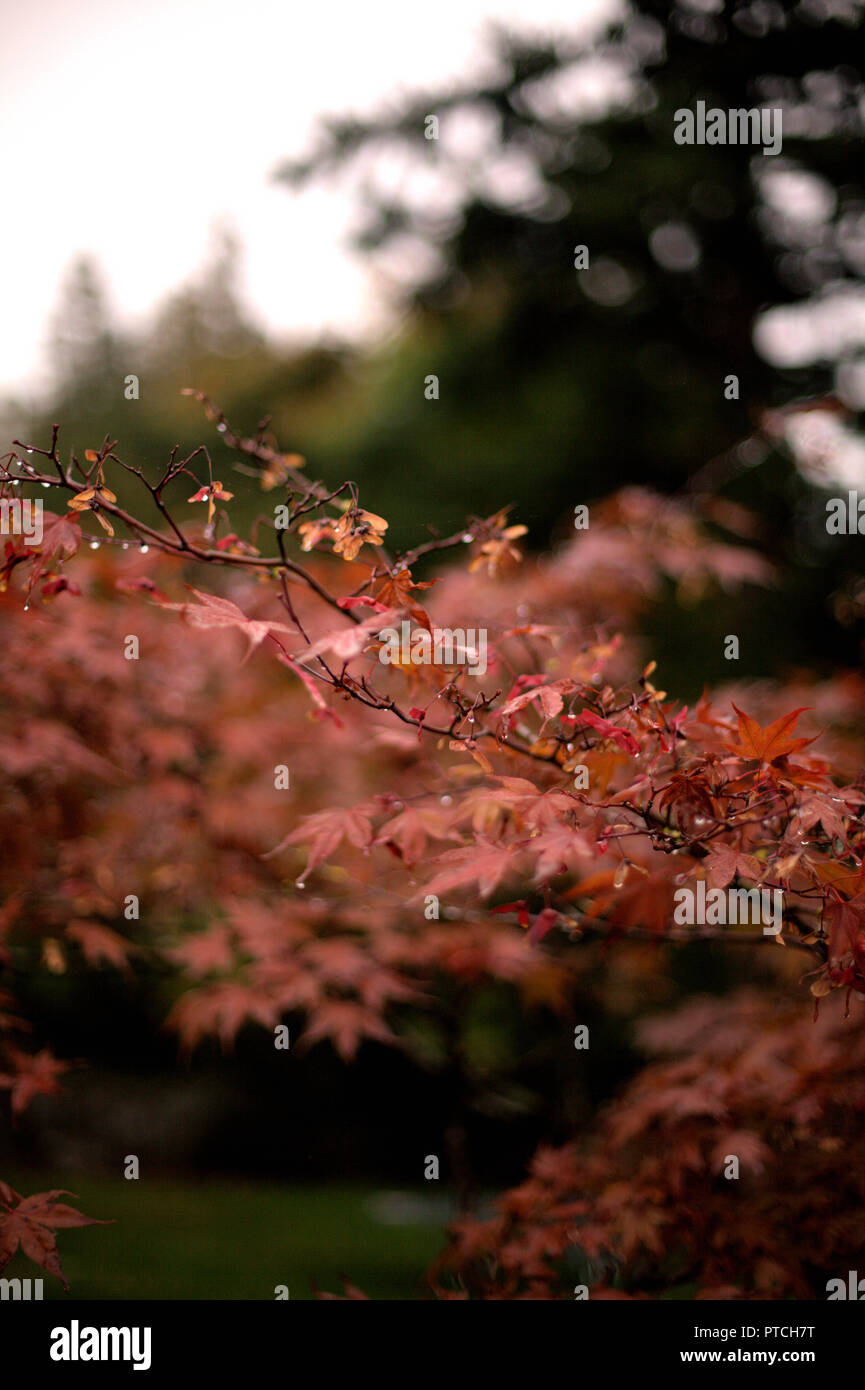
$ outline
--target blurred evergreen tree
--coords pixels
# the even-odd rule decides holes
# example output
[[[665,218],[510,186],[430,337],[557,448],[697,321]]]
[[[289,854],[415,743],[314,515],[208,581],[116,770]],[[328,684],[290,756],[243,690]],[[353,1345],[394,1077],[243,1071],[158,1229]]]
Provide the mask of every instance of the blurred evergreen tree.
[[[379,475],[399,476],[410,466],[432,498],[447,484],[455,515],[481,502],[497,479],[545,531],[575,501],[631,480],[673,486],[751,430],[748,407],[830,387],[833,364],[820,361],[782,375],[756,352],[751,331],[762,308],[819,294],[829,283],[861,280],[863,227],[858,224],[856,257],[848,258],[851,218],[862,216],[865,194],[853,161],[862,133],[863,77],[851,64],[862,5],[661,3],[645,0],[599,39],[540,45],[500,31],[495,41],[496,80],[427,93],[378,118],[328,120],[310,157],[285,164],[280,175],[296,188],[313,179],[363,171],[366,217],[357,240],[384,267],[411,256],[420,271],[403,302],[413,313],[410,341],[390,377],[386,408],[372,417],[362,452]],[[699,100],[724,110],[766,104],[784,107],[784,154],[773,157],[745,145],[683,146],[674,143],[674,112]],[[770,179],[780,172],[808,171],[827,193],[822,214],[804,221],[773,203]],[[422,382],[430,373],[440,376],[440,401],[426,402]],[[589,270],[575,270],[575,247],[588,246]],[[725,379],[739,378],[740,401],[725,399]],[[440,139],[427,139],[430,113],[440,122]]]
[[[111,405],[112,385],[122,384],[122,368],[125,345],[113,324],[106,293],[98,267],[90,257],[80,254],[71,264],[61,288],[60,299],[49,326],[48,357],[53,371],[57,411],[100,418]]]
[[[225,229],[217,234],[212,253],[197,283],[185,286],[167,298],[160,309],[146,347],[149,364],[160,374],[175,374],[179,370],[196,371],[206,359],[214,357],[239,358],[264,347],[264,337],[252,323],[243,307],[238,285],[238,265],[241,249],[236,237]]]

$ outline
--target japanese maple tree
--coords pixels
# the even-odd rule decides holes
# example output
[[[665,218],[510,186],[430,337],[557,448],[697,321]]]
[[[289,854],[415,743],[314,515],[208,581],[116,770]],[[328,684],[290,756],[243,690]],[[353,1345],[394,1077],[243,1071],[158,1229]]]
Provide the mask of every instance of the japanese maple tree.
[[[353,482],[333,488],[307,479],[303,458],[283,452],[264,427],[248,439],[207,398],[195,393],[269,506],[245,538],[234,532],[227,506],[245,484],[216,481],[207,448],[173,453],[157,480],[122,459],[112,439],[65,464],[56,427],[47,448],[15,444],[0,468],[3,497],[39,483],[58,508],[45,514],[42,541],[6,538],[0,623],[15,666],[3,673],[2,905],[0,964],[38,943],[42,969],[62,971],[69,959],[131,971],[143,953],[171,965],[183,987],[168,1019],[186,1051],[213,1035],[227,1048],[249,1021],[272,1030],[289,1011],[305,1015],[301,1048],[327,1040],[350,1062],[364,1041],[412,1047],[411,1020],[492,979],[508,986],[524,1011],[544,1010],[572,1032],[574,994],[588,954],[601,948],[612,972],[619,953],[655,974],[678,943],[725,943],[751,951],[771,973],[772,988],[690,1004],[683,1013],[642,1025],[645,1050],[670,1056],[650,1063],[580,1141],[538,1152],[526,1182],[502,1198],[493,1216],[465,1214],[432,1278],[440,1297],[561,1298],[583,1284],[596,1296],[648,1296],[677,1285],[707,1297],[800,1297],[862,1243],[862,999],[865,995],[865,883],[858,677],[706,692],[691,709],[667,693],[638,633],[640,613],[667,587],[687,601],[772,578],[764,558],[718,526],[711,497],[663,498],[633,489],[592,507],[591,528],[537,560],[520,555],[524,526],[505,509],[391,555],[385,518],[364,507]],[[52,1230],[88,1221],[48,1192],[25,1198],[0,1185],[0,1266],[19,1248],[62,1279]],[[0,1081],[17,1116],[34,1095],[57,1091],[66,1063],[29,1045],[10,990],[0,998]],[[683,926],[673,917],[677,889],[702,882],[707,890],[754,889],[783,894],[781,930],[768,933],[763,919]],[[489,665],[381,660],[382,630],[408,621],[414,629],[485,630]],[[139,681],[123,650],[130,629],[155,680]],[[735,1203],[721,1173],[728,1154],[743,1165]],[[291,767],[291,803],[273,789],[276,764]],[[138,927],[122,914],[128,900],[142,903]],[[139,487],[145,511],[124,500]]]

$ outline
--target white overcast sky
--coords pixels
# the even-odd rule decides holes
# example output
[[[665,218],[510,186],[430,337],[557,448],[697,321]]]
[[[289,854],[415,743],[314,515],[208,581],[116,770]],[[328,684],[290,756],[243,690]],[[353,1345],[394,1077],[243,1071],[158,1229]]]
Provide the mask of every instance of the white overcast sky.
[[[45,329],[65,271],[76,253],[93,253],[103,268],[112,303],[122,323],[135,324],[203,265],[217,224],[236,232],[244,246],[244,289],[258,320],[281,337],[294,338],[330,330],[358,334],[375,323],[376,283],[345,245],[352,210],[347,195],[322,190],[293,195],[270,178],[281,158],[303,151],[319,114],[374,110],[382,100],[476,70],[488,21],[508,21],[525,30],[562,33],[620,8],[613,0],[367,0],[56,0],[0,0],[0,191],[4,208],[0,234],[0,392],[44,386]]]

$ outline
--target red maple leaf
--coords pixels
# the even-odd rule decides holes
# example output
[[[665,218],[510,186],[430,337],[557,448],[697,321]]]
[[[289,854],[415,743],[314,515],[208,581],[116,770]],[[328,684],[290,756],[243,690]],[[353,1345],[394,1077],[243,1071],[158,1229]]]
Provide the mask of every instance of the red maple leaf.
[[[305,661],[327,652],[339,660],[346,663],[362,653],[378,635],[381,629],[391,625],[399,616],[399,611],[385,608],[375,612],[371,617],[349,628],[344,628],[329,632],[307,647],[303,653]]]
[[[575,726],[587,725],[593,728],[604,737],[611,739],[627,752],[634,756],[638,755],[640,751],[639,744],[632,734],[609,721],[588,710],[583,710],[574,718]]]
[[[27,1054],[7,1045],[6,1051],[15,1070],[10,1073],[0,1074],[0,1089],[9,1089],[11,1098],[11,1107],[13,1118],[21,1114],[33,1098],[39,1094],[58,1094],[61,1088],[57,1078],[73,1065],[59,1060],[46,1048],[36,1054]]]
[[[360,606],[365,607],[370,607],[379,613],[388,611],[388,605],[379,602],[370,596],[350,596],[341,598],[337,600],[338,607],[348,611]]]
[[[187,992],[176,1002],[166,1022],[180,1033],[184,1052],[191,1052],[204,1037],[213,1034],[219,1037],[223,1050],[231,1046],[241,1027],[248,1021],[254,1021],[269,1029],[275,1024],[279,1011],[273,1001],[262,997],[259,989],[237,980],[214,982],[201,988]]]
[[[132,954],[137,954],[139,948],[118,933],[100,923],[82,919],[75,919],[66,926],[64,934],[78,944],[88,965],[95,966],[107,963],[124,972],[129,972],[128,957]]]
[[[534,882],[540,884],[559,874],[578,870],[583,860],[592,859],[592,848],[584,834],[566,825],[548,826],[531,841],[529,848],[531,855],[536,856]]]
[[[301,1038],[299,1048],[304,1049],[323,1039],[330,1039],[336,1050],[345,1061],[352,1061],[362,1040],[367,1037],[387,1044],[394,1042],[394,1035],[381,1018],[371,1009],[356,1001],[333,999],[324,1001],[316,1010],[313,1018]]]
[[[455,837],[445,816],[437,807],[407,807],[384,825],[379,832],[376,843],[394,847],[408,865],[420,860],[432,840],[444,840]]]
[[[244,662],[271,632],[279,631],[294,635],[294,628],[273,620],[253,620],[248,618],[237,605],[225,598],[191,589],[201,603],[160,603],[162,607],[182,612],[191,625],[204,629],[234,627],[246,635],[249,644]]]
[[[564,704],[564,696],[574,690],[577,684],[573,679],[563,678],[550,684],[540,685],[533,689],[521,688],[544,678],[531,676],[527,677],[520,676],[516,681],[506,703],[501,711],[502,718],[513,716],[527,705],[537,699],[541,706],[545,721],[553,718],[561,712]],[[521,693],[513,694],[520,689]]]
[[[53,1229],[112,1223],[88,1217],[70,1206],[55,1201],[59,1196],[76,1194],[61,1190],[51,1190],[23,1198],[5,1183],[0,1182],[0,1272],[4,1269],[20,1246],[23,1254],[60,1280],[66,1292],[70,1290],[62,1269]]]
[[[368,805],[349,808],[338,808],[324,811],[305,817],[300,827],[282,840],[279,844],[261,857],[265,859],[271,858],[290,844],[309,843],[309,855],[304,874],[308,873],[332,854],[345,838],[358,848],[369,847],[373,834]]]
[[[803,831],[811,830],[819,821],[829,837],[845,841],[847,833],[843,815],[853,816],[853,802],[861,800],[861,794],[849,788],[846,792],[833,787],[831,796],[821,792],[810,793],[803,796],[798,806],[797,819]]]
[[[456,889],[464,888],[476,882],[481,896],[489,897],[516,868],[516,858],[524,854],[524,846],[520,843],[503,845],[479,841],[472,846],[449,851],[439,856],[438,863],[449,865],[429,881],[417,896],[440,895]]]
[[[43,516],[43,528],[41,541],[32,545],[28,543],[28,549],[39,554],[45,559],[55,555],[73,556],[79,548],[82,538],[80,524],[77,518],[45,512]]]
[[[194,979],[199,979],[211,973],[230,970],[235,962],[235,953],[229,928],[223,923],[217,923],[204,931],[196,932],[189,936],[178,946],[167,950],[166,954],[183,967],[187,975]]]
[[[761,870],[761,863],[755,856],[746,854],[726,845],[711,845],[704,861],[707,871],[707,882],[711,888],[725,888],[737,875],[752,880],[758,880]]]

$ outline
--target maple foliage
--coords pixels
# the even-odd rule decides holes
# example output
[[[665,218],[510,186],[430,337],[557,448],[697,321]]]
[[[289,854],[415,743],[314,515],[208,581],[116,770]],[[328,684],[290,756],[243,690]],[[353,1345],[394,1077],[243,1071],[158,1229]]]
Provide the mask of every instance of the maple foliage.
[[[521,556],[522,527],[502,510],[396,556],[386,550],[387,521],[361,506],[353,483],[329,492],[267,437],[244,438],[201,396],[227,445],[258,470],[262,492],[285,494],[289,525],[243,541],[233,530],[206,449],[170,461],[157,483],[122,462],[111,440],[64,466],[57,446],[7,456],[1,491],[14,475],[71,494],[70,515],[46,515],[42,542],[6,540],[0,634],[16,661],[0,671],[6,718],[0,728],[0,826],[8,853],[0,867],[0,963],[11,984],[0,1000],[0,1082],[16,1118],[36,1096],[55,1093],[70,1063],[29,1037],[11,988],[16,971],[132,970],[143,959],[172,970],[176,993],[165,1020],[187,1054],[211,1037],[227,1050],[247,1025],[271,1029],[290,1013],[303,1018],[299,1049],[328,1044],[347,1062],[371,1044],[413,1049],[413,1017],[442,1012],[487,980],[508,989],[521,1011],[568,1025],[580,979],[602,946],[611,995],[626,951],[650,979],[664,970],[658,951],[708,941],[749,947],[780,983],[784,1012],[727,1000],[681,1018],[686,1059],[647,1067],[583,1149],[544,1150],[496,1218],[461,1222],[435,1284],[442,1297],[561,1297],[572,1246],[599,1270],[593,1295],[647,1294],[677,1279],[738,1297],[795,1295],[807,1282],[779,1222],[807,1220],[807,1182],[798,1182],[778,1133],[814,1132],[813,1181],[840,1162],[833,1143],[862,1101],[851,1058],[860,1056],[865,985],[865,822],[859,715],[865,687],[857,675],[713,691],[691,708],[667,694],[635,628],[642,611],[665,591],[688,603],[772,578],[764,558],[707,523],[697,502],[629,490],[593,508],[592,528],[543,558]],[[751,1165],[747,1201],[769,1201],[760,1183],[779,1153],[791,1185],[770,1212],[755,1206],[748,1226],[750,1283],[736,1275],[733,1237],[718,1245],[717,1155],[724,1146]],[[783,893],[782,929],[769,936],[760,923],[680,927],[672,916],[676,889],[699,884]],[[484,628],[488,669],[462,661],[383,662],[381,630],[406,620],[420,630]],[[25,1252],[61,1278],[52,1229],[74,1222],[52,1193],[22,1200],[8,1188],[4,1234]],[[165,524],[156,530],[116,501],[125,469],[143,485]],[[824,1208],[833,1235],[815,1245],[826,1262],[846,1249],[841,1209]],[[172,486],[182,502],[207,502],[207,522],[175,520]],[[123,649],[131,626],[151,677],[141,681]],[[462,558],[427,580],[413,577],[456,546]],[[291,766],[290,796],[274,788],[274,764]],[[97,552],[80,546],[92,517],[102,528]],[[729,1049],[688,1030],[707,1018]],[[130,894],[142,904],[141,921],[122,913]],[[675,1270],[663,1264],[676,1239],[683,1245]],[[816,1087],[810,1108],[799,1088],[806,1077]],[[703,1201],[706,1220],[681,1219]]]
[[[37,1054],[27,1054],[8,1044],[5,1051],[12,1069],[9,1074],[0,1074],[0,1088],[10,1091],[12,1118],[21,1113],[37,1094],[56,1094],[60,1089],[58,1077],[68,1070],[68,1064],[53,1057],[48,1049],[44,1049]]]
[[[826,1281],[858,1258],[865,1240],[865,1141],[861,1119],[865,1101],[865,1034],[850,1025],[841,1007],[822,1010],[816,1023],[789,1002],[746,990],[730,1000],[696,1000],[676,1014],[642,1024],[643,1045],[663,1058],[646,1067],[607,1110],[584,1142],[538,1150],[525,1182],[498,1200],[493,1216],[460,1220],[433,1275],[437,1289],[464,1297],[574,1299],[574,1284],[589,1278],[593,1296],[650,1297],[670,1288],[690,1286],[690,1297],[712,1299],[825,1298]],[[730,1155],[738,1156],[743,1171],[733,1199],[723,1172]]]

